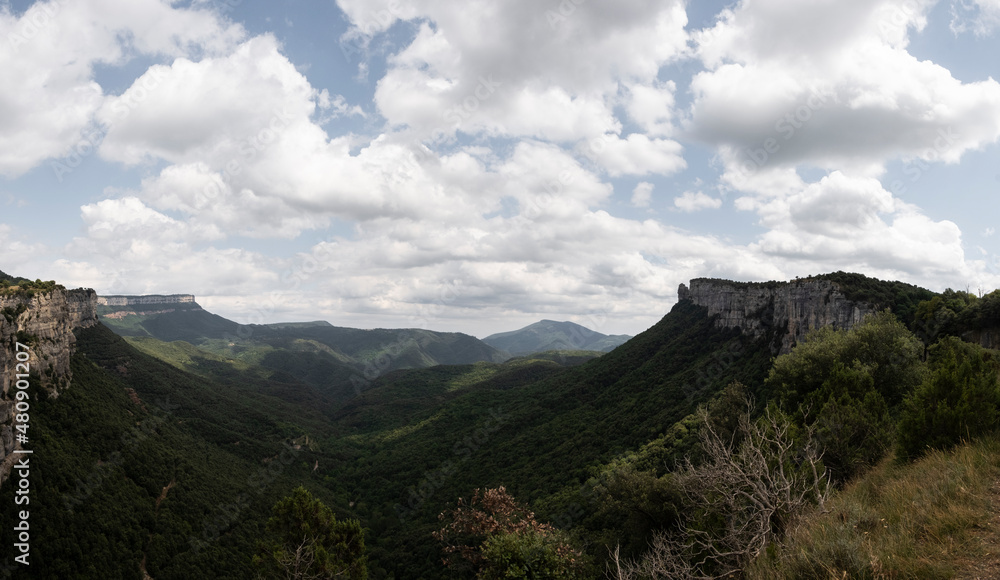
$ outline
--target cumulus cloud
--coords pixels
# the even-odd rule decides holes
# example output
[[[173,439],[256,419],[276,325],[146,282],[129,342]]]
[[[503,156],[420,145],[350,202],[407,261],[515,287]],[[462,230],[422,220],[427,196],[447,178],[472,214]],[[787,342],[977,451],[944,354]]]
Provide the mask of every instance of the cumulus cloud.
[[[952,12],[951,30],[957,34],[972,32],[978,36],[988,36],[1000,27],[1000,0],[952,0],[951,8]]]
[[[693,212],[705,209],[719,209],[722,205],[722,200],[707,195],[700,191],[694,192],[685,192],[680,196],[674,198],[674,206],[684,212]]]
[[[96,64],[121,64],[138,54],[171,57],[189,54],[214,54],[224,52],[244,36],[243,28],[222,21],[209,12],[175,7],[163,0],[141,0],[133,2],[118,0],[83,0],[71,2],[51,0],[32,4],[23,14],[16,15],[7,7],[0,9],[0,37],[7,39],[0,47],[0,69],[5,70],[5,81],[0,88],[0,99],[4,113],[0,118],[0,174],[11,176],[20,175],[46,159],[65,155],[82,140],[81,133],[92,125],[93,115],[104,103],[104,91],[93,79],[93,70]]]
[[[397,19],[433,21],[421,25],[414,41],[390,59],[390,68],[378,84],[375,104],[393,126],[406,126],[421,135],[487,132],[503,135],[571,141],[618,131],[613,109],[619,81],[654,87],[641,94],[637,110],[649,105],[650,98],[658,97],[660,104],[670,104],[661,96],[646,94],[662,88],[654,83],[661,66],[686,52],[686,15],[682,2],[625,1],[609,7],[600,3],[569,4],[554,7],[525,0],[499,5],[483,1],[460,3],[426,0],[393,7],[354,0],[341,0],[337,3],[359,29],[372,22],[371,14],[383,11],[388,26]],[[656,123],[670,117],[670,112],[647,112],[646,119]],[[627,60],[616,57],[628,53]]]
[[[1000,135],[1000,84],[993,80],[962,84],[946,69],[930,61],[917,59],[906,51],[910,31],[923,29],[931,3],[898,0],[788,3],[775,0],[741,4],[724,12],[717,25],[697,35],[698,53],[708,69],[692,79],[694,99],[688,130],[696,137],[719,147],[720,155],[730,173],[751,174],[758,171],[806,164],[831,169],[847,169],[876,175],[888,160],[896,158],[956,162],[964,152],[995,142]]]
[[[78,139],[81,126],[102,130],[100,155],[108,161],[145,168],[143,181],[82,206],[83,232],[47,267],[50,276],[121,293],[196,292],[204,304],[243,322],[325,318],[343,325],[421,326],[468,331],[551,317],[586,316],[602,332],[634,332],[654,322],[674,302],[677,285],[699,275],[762,281],[842,269],[926,283],[989,275],[989,262],[966,259],[956,224],[932,219],[878,183],[888,159],[955,163],[967,151],[994,142],[1000,132],[1000,86],[994,80],[962,84],[945,68],[907,53],[909,35],[925,26],[930,3],[896,0],[792,3],[769,0],[737,3],[704,31],[689,31],[684,1],[629,0],[616,3],[467,2],[337,0],[352,26],[340,41],[367,65],[369,44],[401,21],[413,28],[405,46],[391,45],[371,103],[360,104],[314,86],[272,34],[253,37],[199,7],[180,9],[165,1],[142,0],[167,26],[147,33],[142,15],[126,7],[107,22],[87,25],[103,40],[85,51],[72,36],[62,58],[34,47],[35,63],[53,71],[45,87],[25,97],[0,94],[37,122],[38,148],[0,147],[0,172],[22,171]],[[721,164],[721,175],[706,176],[672,202],[681,213],[721,208],[715,189],[740,191],[734,204],[765,232],[747,243],[680,230],[657,220],[616,217],[615,188],[635,177],[643,180],[630,192],[632,207],[649,207],[660,178],[688,170],[692,139],[706,144]],[[137,53],[170,56],[147,70],[123,94],[107,96],[92,80],[93,62],[121,63]],[[294,240],[298,255],[270,255],[238,249],[245,238]],[[693,58],[706,69],[690,78],[690,107],[677,111],[678,85],[686,86],[691,67],[667,65]],[[364,117],[369,135],[338,131],[336,120]],[[16,115],[0,117],[14,135],[31,134]],[[0,226],[0,246],[24,243]],[[111,8],[112,0],[82,0],[75,6]],[[0,27],[24,20],[4,12]]]
[[[605,169],[609,176],[615,177],[626,175],[645,175],[654,174],[669,175],[686,167],[686,163],[682,155],[682,147],[678,142],[665,139],[651,139],[644,134],[634,133],[623,139],[613,135],[606,135],[600,142],[591,142],[589,146],[595,161]]]
[[[654,184],[647,182],[639,182],[633,190],[631,200],[631,204],[636,207],[647,207],[650,205],[654,188]]]
[[[853,177],[837,171],[791,196],[764,202],[757,208],[768,231],[755,246],[766,255],[825,264],[828,269],[839,266],[915,279],[930,279],[940,274],[962,275],[967,274],[960,230],[952,221],[933,221],[916,207],[893,197],[875,178]]]

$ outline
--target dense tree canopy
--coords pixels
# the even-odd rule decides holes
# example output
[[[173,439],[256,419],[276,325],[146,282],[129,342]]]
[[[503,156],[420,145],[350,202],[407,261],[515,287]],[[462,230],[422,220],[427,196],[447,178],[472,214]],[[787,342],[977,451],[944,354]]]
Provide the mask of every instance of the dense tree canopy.
[[[280,578],[292,580],[346,578],[353,580],[363,580],[369,577],[367,573],[363,530],[357,520],[338,521],[331,510],[301,485],[290,496],[278,501],[274,506],[266,527],[272,539],[262,545],[262,553],[254,561],[269,578]]]

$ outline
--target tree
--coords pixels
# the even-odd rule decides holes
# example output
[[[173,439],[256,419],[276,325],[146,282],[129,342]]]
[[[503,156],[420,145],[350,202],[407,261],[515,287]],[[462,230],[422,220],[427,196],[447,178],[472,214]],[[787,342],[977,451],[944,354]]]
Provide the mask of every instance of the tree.
[[[301,485],[293,491],[292,495],[277,502],[272,509],[272,516],[265,527],[272,538],[271,542],[261,544],[259,555],[254,557],[254,562],[261,570],[264,577],[292,580],[303,580],[343,578],[354,580],[367,580],[364,532],[357,520],[338,521],[330,508],[314,497]]]
[[[449,513],[440,513],[439,519],[444,520],[450,517],[450,523],[432,535],[446,545],[442,549],[448,556],[445,560],[446,566],[456,570],[471,569],[479,580],[516,579],[570,579],[588,577],[588,562],[583,554],[573,548],[565,534],[549,525],[536,521],[534,513],[518,503],[502,486],[496,489],[476,490],[468,504],[460,497],[457,507]]]
[[[929,349],[930,375],[907,400],[900,418],[898,433],[899,455],[905,458],[915,458],[928,449],[942,449],[996,430],[1000,427],[1000,387],[998,383],[998,363],[990,352],[975,344],[964,342],[955,337],[945,337]]]
[[[887,310],[867,318],[863,323],[847,332],[826,327],[815,332],[790,352],[777,358],[766,382],[772,396],[800,427],[814,429],[833,479],[842,483],[879,460],[890,448],[894,429],[893,416],[898,413],[904,399],[923,379],[926,369],[921,360],[924,345]]]

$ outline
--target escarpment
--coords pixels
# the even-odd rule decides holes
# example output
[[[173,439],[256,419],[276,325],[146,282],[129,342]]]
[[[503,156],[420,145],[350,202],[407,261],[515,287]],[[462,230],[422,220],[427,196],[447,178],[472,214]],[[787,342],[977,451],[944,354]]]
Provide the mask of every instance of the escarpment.
[[[709,316],[717,316],[716,324],[722,327],[741,329],[744,333],[757,337],[773,335],[778,353],[786,353],[798,342],[802,341],[810,331],[827,326],[837,329],[849,329],[861,322],[865,316],[876,311],[876,307],[863,302],[848,300],[833,281],[819,279],[808,279],[786,282],[744,283],[713,279],[700,278],[691,280],[690,287],[681,284],[678,291],[679,300],[689,300],[707,309]]]
[[[22,447],[15,434],[16,398],[18,379],[27,374],[28,392],[34,394],[37,388],[46,389],[51,396],[58,396],[60,392],[70,386],[72,378],[70,363],[76,341],[74,330],[98,324],[96,292],[88,289],[68,290],[57,287],[51,290],[28,292],[8,292],[0,295],[0,402],[0,481],[6,479],[14,460],[13,451]],[[27,360],[19,360],[17,342],[26,346]],[[31,400],[27,399],[29,414]]]

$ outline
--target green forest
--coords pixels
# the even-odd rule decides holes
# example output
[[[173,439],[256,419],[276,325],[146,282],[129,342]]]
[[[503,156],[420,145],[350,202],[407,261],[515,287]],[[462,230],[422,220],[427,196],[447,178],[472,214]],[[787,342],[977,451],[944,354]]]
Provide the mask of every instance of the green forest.
[[[263,329],[245,342],[226,340],[223,318],[191,311],[171,322],[147,320],[124,338],[103,325],[78,332],[72,386],[53,399],[37,386],[32,393],[32,563],[28,571],[0,562],[15,578],[341,578],[403,579],[470,578],[948,578],[983,550],[978,539],[1000,471],[1000,353],[980,346],[982,336],[1000,329],[1000,293],[932,292],[909,285],[838,272],[827,276],[851,299],[872,303],[878,312],[850,330],[819,329],[787,353],[776,356],[785,328],[773,328],[757,338],[717,326],[704,308],[682,300],[654,326],[608,353],[552,352],[507,360],[404,368],[388,366],[366,377],[363,362],[391,339],[374,335],[364,349],[345,354],[323,326]],[[444,345],[469,344],[428,335],[419,352],[446,358]],[[12,545],[16,514],[0,509],[3,545]],[[5,481],[0,501],[14,506],[14,488]],[[154,328],[175,334],[157,339]]]

